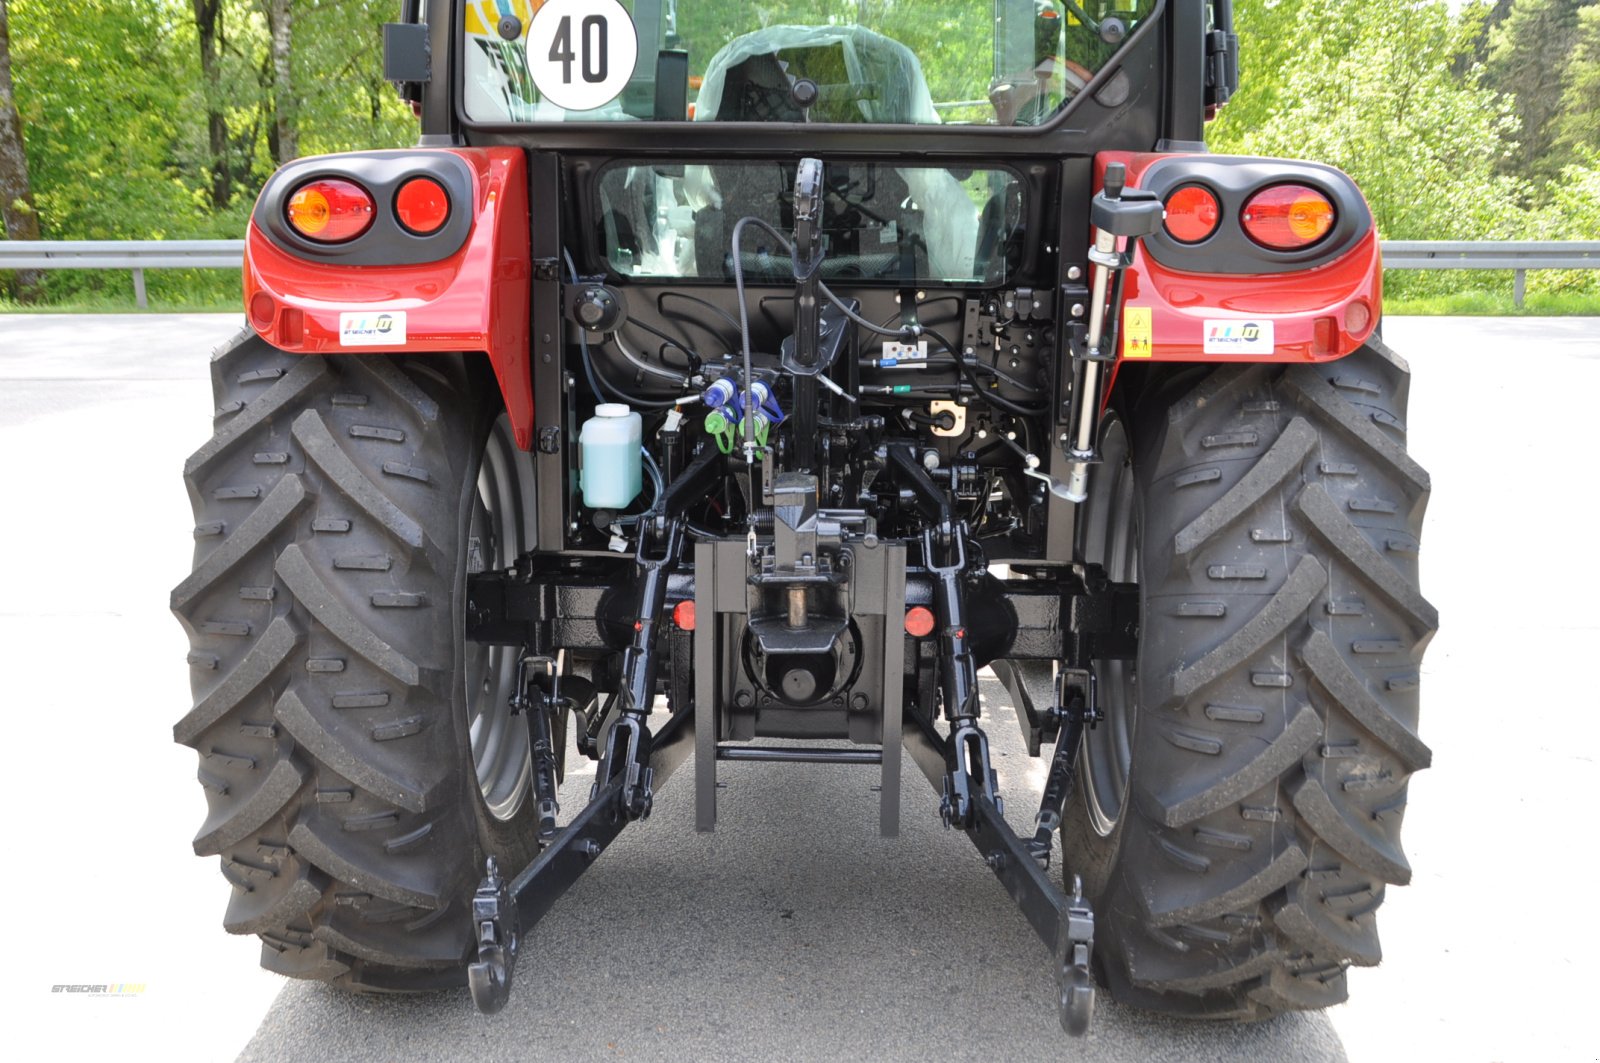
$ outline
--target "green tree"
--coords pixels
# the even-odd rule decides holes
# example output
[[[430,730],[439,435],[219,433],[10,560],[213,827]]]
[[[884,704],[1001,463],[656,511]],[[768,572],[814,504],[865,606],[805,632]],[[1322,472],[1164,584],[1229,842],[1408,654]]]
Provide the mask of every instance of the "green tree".
[[[181,7],[130,0],[10,0],[17,104],[29,132],[28,153],[42,233],[49,238],[131,238],[171,235],[197,214],[196,191],[175,163],[183,113],[175,104],[175,87],[196,71],[193,59],[172,47],[172,29]]]
[[[1592,3],[1579,10],[1574,44],[1568,57],[1562,79],[1560,110],[1552,121],[1558,153],[1571,158],[1587,158],[1591,165],[1600,165],[1600,3]],[[1600,223],[1589,231],[1600,236]]]
[[[1244,43],[1240,93],[1223,110],[1209,137],[1215,149],[1320,160],[1339,166],[1354,177],[1368,197],[1382,237],[1406,239],[1470,239],[1509,235],[1520,184],[1496,172],[1496,162],[1505,157],[1516,125],[1506,103],[1481,84],[1475,70],[1457,77],[1452,62],[1466,47],[1461,25],[1443,2],[1380,0],[1357,6],[1333,0],[1279,0],[1275,3],[1241,6],[1240,30]]]
[[[291,56],[299,153],[314,154],[372,148],[397,148],[417,143],[417,119],[382,75],[381,25],[396,18],[393,0],[293,0],[294,35]]]
[[[1548,180],[1574,159],[1570,152],[1556,151],[1557,125],[1563,101],[1563,75],[1578,34],[1578,12],[1587,0],[1513,0],[1509,15],[1489,33],[1489,49],[1485,68],[1490,86],[1512,98],[1520,125],[1518,152],[1502,160],[1501,170],[1540,182]]]
[[[8,6],[6,0],[0,0],[0,229],[7,239],[22,240],[37,239],[39,235],[21,121],[15,105],[12,72]],[[39,278],[37,271],[22,271],[16,278],[17,295],[26,302],[36,297]]]

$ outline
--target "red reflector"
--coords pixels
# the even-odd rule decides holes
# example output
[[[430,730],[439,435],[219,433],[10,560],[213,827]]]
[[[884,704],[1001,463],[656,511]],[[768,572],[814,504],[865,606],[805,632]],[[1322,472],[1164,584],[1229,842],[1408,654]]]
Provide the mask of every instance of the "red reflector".
[[[417,235],[429,235],[439,230],[449,218],[450,204],[447,192],[438,182],[430,178],[420,177],[408,181],[399,189],[395,201],[396,216],[404,228]]]
[[[291,196],[286,209],[286,217],[292,228],[305,237],[321,242],[332,243],[348,241],[365,233],[372,223],[374,215],[373,200],[366,190],[351,181],[331,178],[315,179],[299,187]]]
[[[1313,323],[1313,352],[1320,355],[1333,353],[1336,349],[1337,331],[1337,322],[1332,316],[1318,316]]]
[[[1364,335],[1371,323],[1371,311],[1369,306],[1363,299],[1356,299],[1347,306],[1345,312],[1345,330],[1358,337]]]
[[[1165,204],[1166,213],[1165,226],[1172,238],[1184,243],[1197,243],[1209,237],[1217,228],[1220,218],[1220,208],[1216,197],[1206,188],[1196,185],[1188,185],[1178,189],[1169,196]]]
[[[304,316],[302,310],[295,308],[284,308],[279,322],[278,339],[279,345],[287,347],[298,347],[304,340]]]
[[[1335,208],[1324,194],[1307,186],[1296,184],[1284,184],[1270,187],[1258,192],[1247,201],[1241,214],[1243,228],[1252,240],[1266,248],[1278,250],[1298,250],[1318,243],[1331,229],[1336,219]]]
[[[274,300],[267,292],[259,291],[252,296],[249,306],[249,314],[251,322],[257,332],[262,332],[271,327],[276,311],[276,306]]]
[[[934,616],[930,610],[922,606],[914,606],[906,611],[904,624],[906,632],[912,636],[918,638],[925,637],[933,631],[935,624]]]
[[[695,602],[690,599],[679,602],[673,610],[673,618],[676,625],[681,629],[687,631],[695,631],[696,617]]]

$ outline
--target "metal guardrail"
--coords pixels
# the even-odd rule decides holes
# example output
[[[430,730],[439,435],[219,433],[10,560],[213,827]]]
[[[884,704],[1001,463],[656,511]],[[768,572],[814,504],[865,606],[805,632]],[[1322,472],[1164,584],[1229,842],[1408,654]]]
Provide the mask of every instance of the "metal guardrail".
[[[241,268],[244,240],[206,240],[184,241],[148,240],[144,241],[0,241],[0,270],[99,269],[118,269],[132,271],[136,303],[141,310],[148,307],[144,270],[149,269],[194,268]]]
[[[1571,269],[1600,268],[1600,241],[1383,241],[1382,248],[1385,269],[1512,269],[1514,305],[1520,309],[1524,304],[1527,271],[1531,269]]]
[[[0,270],[47,269],[124,269],[132,271],[137,307],[148,308],[144,270],[171,268],[240,268],[245,242],[237,240],[207,241],[0,241]],[[1513,271],[1514,304],[1520,308],[1524,303],[1527,271],[1534,269],[1573,269],[1600,268],[1600,241],[1386,241],[1382,243],[1385,269],[1496,269]]]

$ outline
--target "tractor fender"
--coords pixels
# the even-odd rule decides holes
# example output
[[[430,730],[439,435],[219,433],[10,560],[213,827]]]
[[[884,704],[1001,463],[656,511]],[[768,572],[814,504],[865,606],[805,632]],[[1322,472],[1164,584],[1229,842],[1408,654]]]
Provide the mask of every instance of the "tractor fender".
[[[529,207],[525,154],[521,149],[490,147],[363,152],[302,158],[283,166],[263,187],[248,228],[243,272],[244,302],[251,327],[272,346],[296,354],[483,352],[492,365],[518,447],[532,449],[534,415],[529,361],[531,281]],[[319,178],[340,178],[361,185],[373,198],[373,221],[362,234],[337,244],[307,239],[287,224],[283,208],[294,191]],[[399,221],[394,207],[397,189],[418,176],[436,179],[449,192],[450,218],[432,235],[413,234]]]

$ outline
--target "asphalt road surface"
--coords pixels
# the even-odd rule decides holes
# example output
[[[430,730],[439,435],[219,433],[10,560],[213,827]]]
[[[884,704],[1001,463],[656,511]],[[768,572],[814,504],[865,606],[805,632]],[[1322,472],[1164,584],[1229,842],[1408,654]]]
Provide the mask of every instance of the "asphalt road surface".
[[[238,325],[231,315],[0,318],[0,706],[6,713],[4,910],[9,1040],[32,1056],[101,1060],[134,1055],[176,1060],[849,1059],[1318,1060],[1595,1060],[1600,1050],[1590,1019],[1600,938],[1592,900],[1600,697],[1584,661],[1596,652],[1600,574],[1594,563],[1600,319],[1391,319],[1385,332],[1415,368],[1410,418],[1413,453],[1433,474],[1423,584],[1444,622],[1425,659],[1423,730],[1436,766],[1414,779],[1405,831],[1415,882],[1390,892],[1381,915],[1385,964],[1352,972],[1350,1004],[1245,1027],[1176,1022],[1101,1001],[1091,1038],[1071,1044],[1057,1030],[1047,953],[961,835],[938,828],[933,794],[908,762],[901,838],[878,839],[872,768],[724,764],[718,833],[695,835],[686,773],[662,790],[654,817],[630,829],[534,931],[505,1012],[481,1018],[463,991],[408,998],[353,997],[259,972],[254,942],[220,930],[226,889],[215,863],[188,853],[203,807],[192,752],[171,744],[170,725],[189,705],[183,634],[166,609],[168,591],[189,569],[191,523],[179,467],[210,430],[205,353]],[[1014,825],[1027,827],[1043,767],[1025,757],[1005,694],[991,680],[985,690],[996,761]],[[51,992],[59,984],[143,985],[123,996]],[[565,789],[568,809],[578,806],[588,778],[576,774]]]

